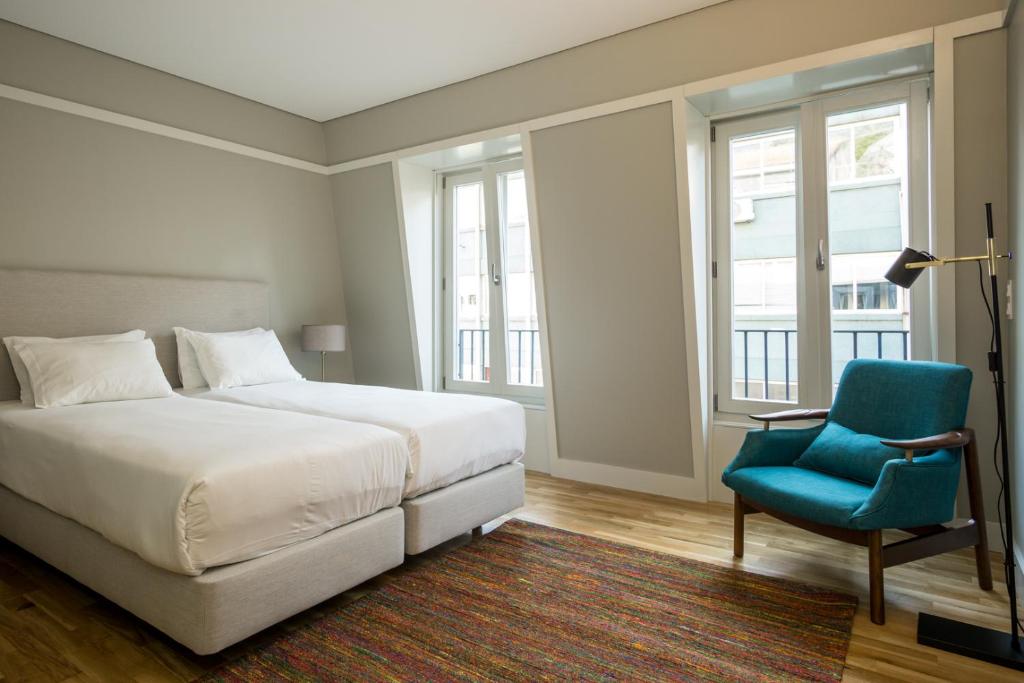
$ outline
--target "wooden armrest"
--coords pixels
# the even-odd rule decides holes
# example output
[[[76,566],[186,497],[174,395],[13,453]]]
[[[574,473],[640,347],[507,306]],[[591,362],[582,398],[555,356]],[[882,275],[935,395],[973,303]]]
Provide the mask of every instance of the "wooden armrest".
[[[944,448],[961,447],[967,445],[973,438],[972,430],[966,429],[950,431],[946,433],[917,439],[905,440],[881,440],[882,444],[888,446],[905,450],[932,450]]]
[[[925,450],[934,450],[948,448],[963,447],[970,443],[974,437],[973,430],[968,429],[950,431],[942,434],[917,439],[905,440],[880,440],[883,445],[904,450],[908,460],[912,460],[914,451]]]
[[[825,419],[828,415],[829,409],[794,409],[759,415],[749,415],[750,418],[763,422],[805,420],[810,419]]]
[[[794,409],[765,414],[755,415],[748,415],[752,419],[764,422],[766,432],[770,427],[770,423],[776,421],[795,421],[800,420],[823,419],[827,418],[829,411],[828,409]]]

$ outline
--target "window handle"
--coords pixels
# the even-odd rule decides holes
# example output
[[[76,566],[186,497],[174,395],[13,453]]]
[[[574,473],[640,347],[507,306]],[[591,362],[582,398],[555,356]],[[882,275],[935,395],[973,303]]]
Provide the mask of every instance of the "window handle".
[[[496,264],[492,262],[490,265],[490,271],[491,277],[493,284],[497,286],[501,284],[501,277],[496,266]]]
[[[817,248],[816,267],[818,271],[824,271],[825,267],[824,250],[823,239],[819,239]]]

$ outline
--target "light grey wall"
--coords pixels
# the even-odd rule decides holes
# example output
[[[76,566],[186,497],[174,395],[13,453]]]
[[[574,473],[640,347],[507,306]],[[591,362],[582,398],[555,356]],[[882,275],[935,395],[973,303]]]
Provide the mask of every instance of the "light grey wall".
[[[533,136],[534,162],[552,368],[545,368],[546,379],[552,383],[557,420],[559,457],[690,477],[693,471],[685,349],[679,234],[677,213],[671,105],[664,104],[535,132]]]
[[[272,322],[297,369],[310,376],[319,376],[318,357],[298,351],[300,324],[346,320],[328,178],[282,166],[0,98],[0,266],[262,280],[270,285]],[[347,353],[330,356],[330,377],[349,380],[352,365]]]
[[[349,331],[356,381],[360,383],[415,389],[416,383],[405,277],[403,265],[392,166],[386,163],[330,177],[339,240],[340,256],[350,326]]]
[[[956,252],[960,255],[985,254],[985,202],[992,202],[997,244],[1007,245],[1007,168],[1006,31],[999,30],[955,40],[955,120]],[[957,361],[973,369],[974,377],[968,414],[968,425],[975,429],[978,437],[988,520],[996,521],[996,501],[998,485],[991,458],[995,429],[995,401],[991,378],[986,368],[990,326],[981,296],[976,267],[972,264],[956,265]],[[966,496],[961,496],[961,512],[966,513]],[[993,548],[1000,550],[997,539],[993,539]]]
[[[319,163],[325,160],[324,133],[319,123],[218,90],[4,21],[0,20],[0,83],[118,112]]]
[[[435,181],[434,172],[430,169],[409,163],[399,163],[401,191],[404,214],[404,223],[408,257],[409,279],[415,314],[415,324],[417,345],[419,350],[421,388],[433,389],[434,367],[434,296],[435,274],[434,241],[434,203]]]
[[[1010,434],[1011,456],[1017,463],[1013,471],[1013,492],[1015,507],[1015,544],[1024,550],[1024,463],[1021,448],[1024,443],[1024,416],[1021,411],[1024,406],[1024,330],[1022,326],[1021,285],[1024,281],[1024,268],[1021,264],[1024,253],[1024,133],[1024,39],[1024,13],[1018,0],[1008,32],[1007,60],[1008,66],[1008,127],[1009,172],[1008,194],[1010,249],[1019,256],[1010,264],[1009,272],[1013,280],[1016,299],[1014,306],[1015,319],[1011,321],[1010,334],[1011,343],[1009,351],[1010,369],[1009,377],[1011,418]]]
[[[328,158],[332,163],[358,158],[594,104],[922,28],[1004,8],[1006,0],[860,0],[853,2],[810,0],[733,0],[482,76],[330,121],[326,125]]]

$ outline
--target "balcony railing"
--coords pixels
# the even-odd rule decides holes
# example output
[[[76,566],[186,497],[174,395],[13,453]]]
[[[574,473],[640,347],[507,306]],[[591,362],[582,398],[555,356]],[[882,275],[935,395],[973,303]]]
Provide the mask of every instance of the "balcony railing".
[[[509,330],[506,343],[509,362],[509,382],[513,384],[534,385],[541,385],[540,341],[539,330],[533,329]],[[457,358],[456,375],[458,379],[472,381],[486,381],[490,380],[489,329],[457,329]]]
[[[741,367],[734,368],[734,382],[736,391],[741,389],[742,398],[751,398],[752,384],[756,393],[754,397],[766,400],[795,400],[794,394],[798,383],[796,377],[796,358],[790,356],[796,350],[796,330],[745,329],[735,331],[736,341],[743,346],[736,349],[742,360]],[[886,330],[854,329],[831,331],[837,338],[833,346],[833,363],[844,364],[850,360],[863,357],[907,360],[909,332],[904,330]],[[850,352],[844,353],[843,345],[838,340],[843,337],[850,337]]]
[[[456,375],[457,379],[472,381],[488,381],[490,377],[489,340],[489,330],[483,329],[459,329],[457,336],[457,356]]]

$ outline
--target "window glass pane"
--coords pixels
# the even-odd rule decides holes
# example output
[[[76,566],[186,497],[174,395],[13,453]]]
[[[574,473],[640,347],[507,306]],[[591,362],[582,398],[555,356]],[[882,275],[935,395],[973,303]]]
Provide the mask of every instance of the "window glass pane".
[[[896,174],[895,128],[893,119],[889,119],[858,126],[855,130],[855,142],[856,174],[857,178],[869,178]]]
[[[908,293],[883,279],[885,272],[909,240],[906,105],[902,103],[833,114],[827,117],[828,143],[828,204],[832,305],[831,328],[833,391],[848,361],[857,357],[905,359],[909,352],[909,300]]]
[[[484,213],[483,182],[476,181],[455,186],[453,192],[454,302],[455,306],[454,371],[456,380],[489,382],[490,376],[489,341],[489,292],[487,284],[487,248]]]
[[[796,401],[798,397],[797,357],[797,299],[796,232],[797,210],[795,129],[791,129],[734,137],[729,142],[731,227],[732,279],[732,397],[761,400]]]
[[[507,340],[506,349],[508,360],[508,383],[516,385],[542,386],[541,351],[535,280],[533,269],[526,199],[525,175],[522,170],[498,175],[501,239],[504,249],[504,285]]]
[[[763,262],[756,260],[735,261],[733,274],[734,288],[733,302],[735,310],[744,309],[760,309],[763,304],[763,289],[764,273]]]
[[[757,141],[743,143],[737,143],[733,148],[733,170],[736,172],[747,170],[759,170],[761,165],[761,144]]]
[[[905,159],[898,148],[905,143],[905,105],[899,104],[833,114],[828,117],[828,179],[830,183],[867,181],[885,179],[893,179],[902,173],[901,166],[905,165]]]
[[[750,195],[760,191],[761,185],[761,173],[754,175],[739,175],[734,177],[733,182],[733,186],[734,196]]]
[[[764,173],[764,190],[767,192],[791,190],[795,182],[795,171],[791,170],[771,171]]]
[[[794,150],[795,138],[793,134],[788,133],[769,136],[762,139],[762,146],[764,157],[764,165],[769,166],[779,166],[792,167],[794,164]]]
[[[853,158],[852,151],[852,140],[850,128],[845,127],[835,127],[828,130],[828,182],[846,181],[852,177]]]

